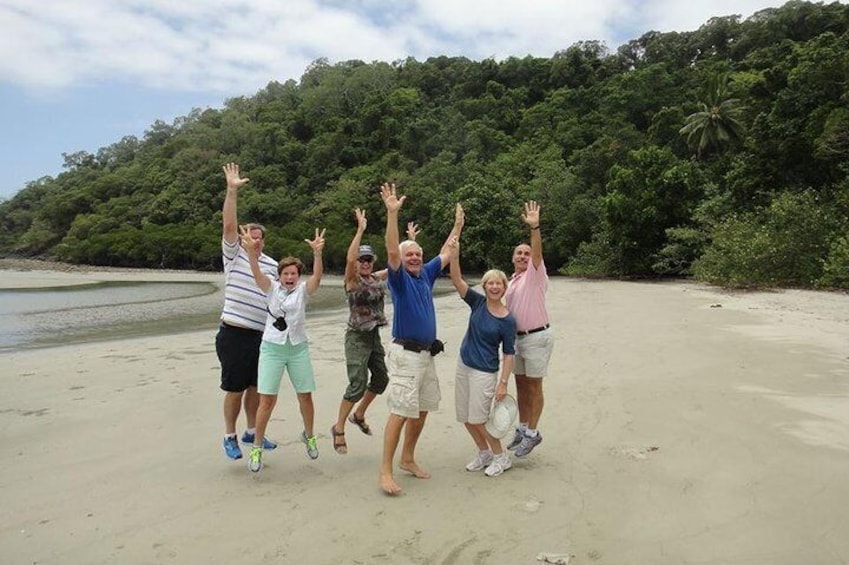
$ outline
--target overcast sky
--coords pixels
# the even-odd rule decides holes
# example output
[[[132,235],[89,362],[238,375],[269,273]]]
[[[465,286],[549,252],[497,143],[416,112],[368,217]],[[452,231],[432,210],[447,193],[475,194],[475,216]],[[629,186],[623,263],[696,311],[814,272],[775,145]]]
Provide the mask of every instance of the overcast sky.
[[[0,0],[0,116],[3,132],[0,156],[0,199],[10,197],[32,180],[62,172],[62,153],[83,150],[93,153],[127,135],[141,136],[157,118],[169,122],[195,108],[221,107],[227,97],[252,95],[270,81],[298,80],[310,62],[324,56],[332,63],[351,59],[393,61],[411,56],[421,61],[435,55],[464,56],[474,60],[531,55],[547,58],[581,40],[603,40],[610,50],[649,31],[693,31],[712,17],[737,14],[745,18],[758,10],[784,4],[765,0],[642,0],[596,0],[585,2],[557,0],[179,0]]]

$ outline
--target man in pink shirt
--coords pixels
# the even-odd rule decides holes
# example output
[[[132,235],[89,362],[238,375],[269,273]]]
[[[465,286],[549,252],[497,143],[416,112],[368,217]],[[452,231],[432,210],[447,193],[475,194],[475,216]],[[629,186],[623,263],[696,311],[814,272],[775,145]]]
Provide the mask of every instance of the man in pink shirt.
[[[545,302],[548,280],[546,269],[543,260],[540,227],[539,205],[536,201],[525,202],[522,220],[530,227],[530,245],[523,243],[515,247],[512,259],[514,271],[505,296],[507,306],[517,323],[516,351],[513,370],[516,382],[520,424],[507,448],[515,451],[516,458],[523,458],[542,442],[542,436],[537,427],[544,404],[542,382],[547,371],[553,347],[553,336],[550,327]]]

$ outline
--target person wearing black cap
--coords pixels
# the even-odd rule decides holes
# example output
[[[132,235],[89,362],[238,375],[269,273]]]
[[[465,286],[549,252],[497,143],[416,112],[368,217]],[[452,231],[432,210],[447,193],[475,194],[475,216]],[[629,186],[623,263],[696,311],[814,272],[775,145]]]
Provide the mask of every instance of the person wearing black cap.
[[[350,314],[345,335],[345,351],[347,368],[348,384],[339,407],[337,422],[330,428],[334,450],[341,455],[347,453],[347,444],[344,437],[346,422],[354,423],[365,435],[373,435],[365,417],[366,411],[375,398],[385,391],[388,381],[387,370],[384,359],[385,353],[378,330],[387,323],[384,311],[386,269],[374,273],[376,255],[372,247],[360,244],[367,225],[366,212],[358,207],[355,211],[358,226],[347,251],[344,285],[347,296]]]

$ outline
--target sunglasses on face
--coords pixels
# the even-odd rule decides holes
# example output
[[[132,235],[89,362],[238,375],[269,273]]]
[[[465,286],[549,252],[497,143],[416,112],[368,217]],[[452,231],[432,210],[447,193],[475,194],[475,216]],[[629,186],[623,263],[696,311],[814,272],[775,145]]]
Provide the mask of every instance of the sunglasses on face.
[[[358,262],[365,263],[371,263],[375,260],[373,259],[375,258],[366,256],[367,257],[362,257],[358,258]]]

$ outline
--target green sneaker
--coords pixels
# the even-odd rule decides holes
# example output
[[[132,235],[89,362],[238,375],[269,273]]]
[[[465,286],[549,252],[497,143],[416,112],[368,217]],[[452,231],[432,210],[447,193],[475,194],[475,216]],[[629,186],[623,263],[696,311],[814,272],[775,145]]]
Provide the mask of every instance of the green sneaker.
[[[251,450],[249,460],[249,468],[253,473],[259,472],[262,468],[262,449],[259,447],[253,447]]]
[[[303,430],[300,439],[305,444],[306,448],[306,452],[309,457],[314,460],[318,458],[319,454],[317,447],[317,439],[315,435],[308,437],[306,436],[306,432]]]

